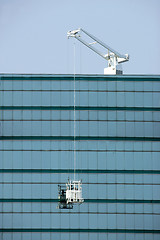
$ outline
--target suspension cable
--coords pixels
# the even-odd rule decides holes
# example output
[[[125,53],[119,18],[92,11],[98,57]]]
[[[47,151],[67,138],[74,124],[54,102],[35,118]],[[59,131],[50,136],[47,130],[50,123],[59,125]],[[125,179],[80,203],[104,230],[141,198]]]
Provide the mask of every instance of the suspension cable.
[[[76,89],[75,82],[76,66],[76,53],[75,42],[74,44],[74,180],[75,182],[76,168],[76,112],[75,108],[76,102],[76,98],[75,87]]]

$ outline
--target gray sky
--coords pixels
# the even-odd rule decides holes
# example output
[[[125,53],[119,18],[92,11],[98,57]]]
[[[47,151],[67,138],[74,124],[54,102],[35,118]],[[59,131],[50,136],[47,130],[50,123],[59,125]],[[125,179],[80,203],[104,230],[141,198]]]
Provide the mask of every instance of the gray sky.
[[[81,27],[97,37],[110,46],[122,54],[129,53],[130,57],[130,61],[123,64],[124,73],[129,74],[160,74],[160,0],[111,0],[57,0],[0,0],[0,73],[49,73],[64,74],[73,73],[73,46],[74,40],[76,44],[76,73],[103,74],[103,69],[107,66],[107,62],[102,58],[74,39],[67,40],[67,30],[72,30]]]

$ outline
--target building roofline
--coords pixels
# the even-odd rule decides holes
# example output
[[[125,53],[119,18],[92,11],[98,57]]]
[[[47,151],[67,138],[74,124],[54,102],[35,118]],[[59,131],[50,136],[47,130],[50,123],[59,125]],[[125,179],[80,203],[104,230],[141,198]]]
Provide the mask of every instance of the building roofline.
[[[112,78],[117,78],[134,77],[160,77],[160,74],[130,74],[116,75],[112,75],[96,74],[76,74],[77,77],[100,77],[109,78],[107,77]],[[9,77],[7,76],[13,77],[17,76],[32,77],[37,76],[35,77],[39,76],[52,77],[72,77],[75,75],[73,74],[54,74],[38,73],[34,74],[30,73],[0,73],[0,78],[1,76],[5,76]]]

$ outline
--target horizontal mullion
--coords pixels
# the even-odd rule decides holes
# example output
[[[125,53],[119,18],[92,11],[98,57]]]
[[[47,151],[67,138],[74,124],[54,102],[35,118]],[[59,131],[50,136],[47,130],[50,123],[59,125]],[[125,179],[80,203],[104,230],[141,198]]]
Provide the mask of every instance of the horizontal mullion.
[[[95,229],[87,228],[63,228],[65,229],[61,228],[0,228],[0,232],[20,232],[18,233],[25,232],[35,232],[39,233],[40,232],[44,232],[69,233],[135,233],[139,234],[143,233],[154,234],[160,234],[160,230],[156,230],[140,229],[106,229],[108,228],[102,229],[97,228],[99,229],[93,228]]]
[[[100,169],[102,170],[94,169],[75,169],[76,173],[85,174],[103,174],[112,173],[119,174],[117,173],[124,174],[160,174],[160,170],[108,170]],[[74,173],[74,169],[0,169],[0,173],[63,173]]]
[[[118,182],[96,182],[98,183],[92,182],[83,182],[83,185],[120,185],[135,186],[139,185],[144,186],[154,186],[158,185],[159,186],[160,184],[158,183],[138,183],[132,182],[134,183]],[[9,184],[16,185],[22,185],[20,184],[27,185],[27,184],[34,185],[32,184],[39,185],[58,185],[61,183],[57,182],[33,182],[29,181],[31,182],[25,182],[21,181],[13,182],[15,181],[10,182],[0,181],[0,184],[5,185],[11,185]],[[64,185],[67,183],[65,182],[61,182],[62,185]]]
[[[50,211],[42,211],[34,212],[36,211],[28,212],[27,211],[15,212],[17,211],[13,212],[14,211],[6,212],[2,211],[1,213],[0,211],[0,214],[6,214],[4,215],[15,214],[38,214],[36,215],[41,214],[58,214],[58,215],[60,214],[65,215],[65,214],[69,215],[67,214],[74,215],[72,214],[76,215],[83,214],[90,215],[94,214],[95,216],[95,214],[102,215],[110,214],[110,215],[114,214],[119,215],[143,215],[141,214],[145,215],[158,216],[160,215],[159,213],[142,212],[144,213],[135,212],[137,213],[133,212],[134,213],[128,212],[108,212],[110,211],[104,212],[100,212],[94,211],[96,212],[91,211],[87,212],[82,212],[84,211],[78,212],[80,211],[75,212],[69,211],[71,212],[66,211],[68,212],[58,211],[59,212]]]
[[[107,137],[99,136],[76,136],[75,139],[77,141],[104,141],[108,140],[113,141],[160,141],[160,138],[156,137],[117,137],[105,136]],[[54,140],[58,140],[62,141],[63,140],[74,141],[74,136],[0,136],[0,140],[41,140],[45,141],[49,140],[53,141]]]
[[[7,152],[9,151],[14,152],[18,151],[17,152],[23,151],[21,152],[72,152],[75,150],[69,149],[62,149],[64,150],[60,149],[56,149],[58,150],[52,149],[36,149],[38,150],[30,149],[0,149],[1,152]],[[147,152],[151,153],[156,152],[160,152],[160,151],[156,150],[128,150],[107,150],[109,149],[105,150],[91,150],[87,149],[89,150],[81,149],[83,150],[76,149],[76,152],[98,152],[96,153],[101,152],[121,152],[126,153],[124,152],[129,152],[133,153],[138,152],[144,153]]]
[[[149,81],[153,82],[156,81],[160,81],[160,76],[158,75],[154,76],[146,75],[132,75],[114,76],[96,75],[82,75],[76,74],[75,76],[75,80],[78,81],[120,81],[125,81],[123,82],[132,81],[140,82]],[[12,81],[16,80],[20,81],[24,80],[22,81],[74,81],[74,75],[46,75],[48,74],[40,75],[26,75],[28,74],[22,75],[12,75],[8,76],[4,74],[5,75],[0,75],[0,80],[3,81],[7,80]]]
[[[77,106],[76,105],[75,110],[87,110],[91,111],[95,110],[100,111],[100,110],[104,111],[108,110],[109,111],[160,111],[160,108],[154,107],[111,107],[103,106],[105,107],[91,106]],[[74,110],[74,106],[0,106],[0,110]]]
[[[77,93],[84,92],[92,92],[96,93],[100,92],[101,94],[101,92],[110,93],[140,93],[160,93],[160,91],[146,90],[119,90],[117,89],[113,90],[109,90],[91,89],[87,88],[89,89],[76,89],[75,92],[79,92]],[[42,92],[40,93],[45,92],[74,92],[74,90],[74,89],[46,89],[48,90],[41,88],[43,89],[0,89],[0,92]]]
[[[148,200],[142,199],[144,200],[138,199],[84,199],[84,203],[135,203],[154,204],[160,204],[160,200]],[[51,203],[57,203],[59,202],[58,198],[56,199],[48,199],[41,198],[43,199],[37,198],[39,199],[29,198],[14,198],[16,199],[8,198],[2,198],[1,197],[0,202],[20,202],[36,202],[40,203],[38,202],[46,203],[44,202]]]
[[[48,119],[26,119],[20,118],[22,119],[4,119],[0,120],[2,122],[19,122],[17,121],[22,122],[34,122],[38,121],[43,122],[58,122],[56,121],[61,122],[74,122],[74,120],[72,119],[50,119],[52,118]],[[132,123],[156,123],[160,121],[158,120],[156,121],[150,120],[151,121],[147,120],[107,120],[109,119],[103,120],[98,120],[100,119],[95,120],[87,119],[88,120],[80,119],[76,119],[75,122],[114,122],[129,123],[127,122]]]

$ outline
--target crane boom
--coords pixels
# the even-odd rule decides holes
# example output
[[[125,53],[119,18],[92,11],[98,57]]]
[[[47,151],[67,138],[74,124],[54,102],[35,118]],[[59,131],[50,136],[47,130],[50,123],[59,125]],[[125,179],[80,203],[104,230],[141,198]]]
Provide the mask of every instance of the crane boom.
[[[122,70],[118,70],[117,65],[121,63],[125,62],[129,60],[129,55],[127,54],[123,55],[119,53],[104,43],[96,37],[81,28],[79,28],[79,29],[71,31],[68,31],[67,34],[68,38],[73,37],[95,52],[106,60],[108,60],[108,67],[106,68],[104,68],[104,74],[123,74]],[[102,53],[92,45],[97,44],[99,44],[100,45],[107,50],[108,50],[108,53]],[[96,42],[89,43],[83,39],[82,38],[81,33],[83,33]]]
[[[104,43],[96,37],[92,35],[86,31],[81,28],[81,32],[82,31],[94,40],[105,48],[109,50],[109,51],[114,53],[117,57],[123,58],[127,57],[125,55],[121,55],[121,54],[114,50],[110,47]]]

